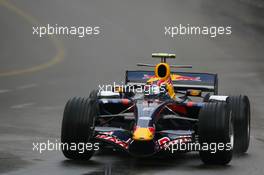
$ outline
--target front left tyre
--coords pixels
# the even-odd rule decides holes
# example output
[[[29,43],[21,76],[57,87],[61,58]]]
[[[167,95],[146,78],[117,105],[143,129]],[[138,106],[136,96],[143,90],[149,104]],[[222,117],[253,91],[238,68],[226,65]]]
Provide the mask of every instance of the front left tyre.
[[[225,102],[210,102],[205,104],[201,110],[199,116],[198,127],[199,141],[201,148],[199,152],[200,157],[202,161],[206,164],[212,164],[223,165],[227,164],[231,161],[233,152],[234,134],[234,130],[232,117],[227,105]]]
[[[78,160],[83,159],[87,160],[91,158],[94,154],[94,150],[87,150],[81,151],[77,149],[71,149],[75,147],[70,147],[71,145],[92,144],[93,142],[92,138],[94,133],[95,117],[97,116],[98,106],[96,99],[96,93],[97,92],[93,91],[89,98],[80,98],[82,97],[76,98],[76,97],[69,100],[66,105],[64,111],[61,131],[61,135],[62,151],[65,157],[72,159]]]

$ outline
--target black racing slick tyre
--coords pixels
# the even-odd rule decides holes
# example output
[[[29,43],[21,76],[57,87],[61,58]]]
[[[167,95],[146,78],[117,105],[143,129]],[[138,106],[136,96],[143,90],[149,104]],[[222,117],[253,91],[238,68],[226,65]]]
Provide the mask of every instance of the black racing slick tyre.
[[[234,152],[237,153],[244,153],[248,150],[250,139],[250,103],[248,97],[243,95],[238,95],[240,96],[230,96],[228,102],[229,102],[230,110],[231,110],[234,122]]]
[[[209,103],[206,103],[199,113],[198,130],[200,147],[199,154],[202,161],[206,164],[210,164],[223,165],[227,164],[231,161],[233,152],[234,133],[232,117],[228,108],[227,104],[224,102],[213,102]]]
[[[95,97],[85,98],[76,98],[76,97],[69,100],[66,105],[64,111],[61,131],[61,135],[62,151],[65,157],[76,160],[87,160],[91,158],[95,152],[94,149],[82,149],[88,144],[93,144],[93,140],[94,128],[95,118],[98,113],[98,105]],[[74,145],[78,149],[70,149],[75,147],[71,146]],[[80,146],[77,145],[81,145],[82,150],[79,150]]]

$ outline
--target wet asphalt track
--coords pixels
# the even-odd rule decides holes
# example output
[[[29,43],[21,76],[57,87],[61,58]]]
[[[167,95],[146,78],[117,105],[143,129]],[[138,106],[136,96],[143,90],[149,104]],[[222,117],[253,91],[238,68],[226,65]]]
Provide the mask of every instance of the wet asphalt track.
[[[156,0],[132,1],[117,0],[77,1],[66,1],[60,0],[52,1],[12,0],[7,3],[0,1],[0,71],[0,128],[0,173],[13,174],[127,174],[237,174],[263,174],[264,144],[264,59],[264,22],[263,1],[234,0],[230,2],[226,0],[222,1],[201,0],[197,1],[186,0],[182,1],[167,0],[161,1]],[[107,152],[94,156],[91,161],[81,162],[66,160],[59,151],[47,151],[41,154],[36,151],[32,151],[32,142],[54,140],[59,138],[63,108],[67,99],[73,96],[87,96],[91,90],[101,83],[116,81],[123,81],[125,69],[136,69],[135,63],[140,62],[151,63],[150,53],[158,51],[177,53],[177,61],[181,64],[193,64],[195,71],[214,72],[219,73],[220,83],[220,93],[229,94],[245,93],[250,96],[252,107],[252,125],[251,144],[248,154],[239,157],[235,157],[229,166],[203,166],[197,154],[188,154],[173,158],[136,159],[122,154]],[[101,35],[83,38],[69,37],[59,37],[59,43],[56,39],[40,38],[32,35],[32,23],[36,19],[40,24],[79,25],[101,25]],[[164,36],[164,25],[176,25],[181,24],[200,25],[232,25],[233,35],[216,38],[189,36],[170,38]],[[2,76],[11,71],[15,70],[15,76]],[[45,63],[49,63],[51,67],[45,67]],[[24,74],[22,70],[32,70]]]

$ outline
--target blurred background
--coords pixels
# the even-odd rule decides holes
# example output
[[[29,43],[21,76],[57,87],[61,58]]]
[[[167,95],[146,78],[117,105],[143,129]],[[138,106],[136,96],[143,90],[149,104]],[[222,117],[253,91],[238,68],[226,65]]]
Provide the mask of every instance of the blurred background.
[[[262,174],[264,170],[262,161],[264,157],[264,99],[264,43],[264,0],[224,0],[220,1],[204,0],[165,0],[161,1],[155,0],[104,0],[90,1],[50,0],[43,1],[23,0],[0,0],[0,169],[0,173],[7,174],[177,174],[224,174]],[[102,84],[117,82],[124,82],[125,70],[138,69],[135,64],[139,62],[151,63],[159,61],[151,58],[151,52],[164,52],[175,53],[177,57],[173,64],[193,64],[193,71],[219,73],[219,94],[246,94],[251,98],[252,122],[251,144],[248,154],[234,158],[230,165],[225,167],[206,167],[201,163],[197,154],[189,154],[167,159],[154,158],[145,160],[135,159],[119,153],[106,153],[97,155],[87,162],[74,162],[65,159],[60,151],[48,151],[41,154],[33,150],[32,142],[52,140],[59,139],[63,109],[66,102],[72,96],[88,96],[90,91]],[[172,38],[165,35],[164,26],[178,26],[179,24],[197,26],[232,26],[232,34],[212,38],[208,36],[196,35],[183,35]],[[80,38],[75,36],[59,35],[39,37],[33,34],[32,26],[46,26],[47,24],[65,26],[100,26],[100,34]]]

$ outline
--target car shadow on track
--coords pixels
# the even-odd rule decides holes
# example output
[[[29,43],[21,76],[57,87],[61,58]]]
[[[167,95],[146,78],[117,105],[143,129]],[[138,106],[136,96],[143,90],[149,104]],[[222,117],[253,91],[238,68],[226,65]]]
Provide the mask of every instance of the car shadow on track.
[[[150,173],[154,171],[173,170],[181,169],[188,170],[213,170],[211,171],[218,170],[223,170],[233,168],[229,165],[223,166],[214,166],[204,165],[200,160],[198,153],[186,153],[170,155],[160,155],[144,158],[137,158],[131,156],[126,153],[116,151],[114,152],[109,150],[107,151],[103,151],[96,154],[91,160],[87,161],[83,161],[65,160],[62,162],[62,166],[85,167],[90,171],[84,174],[87,175],[112,174],[127,174],[125,175],[134,174],[139,174],[142,172],[146,173]]]

